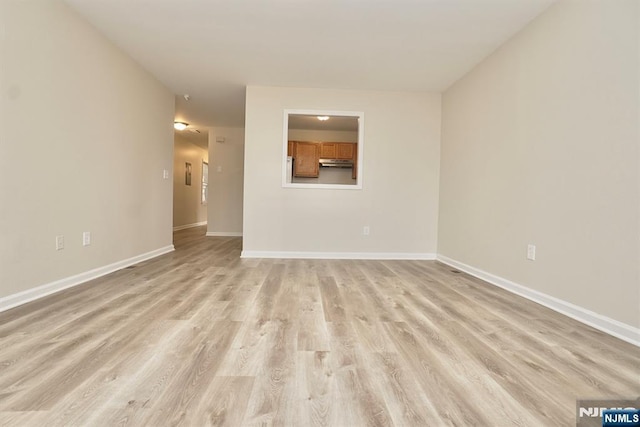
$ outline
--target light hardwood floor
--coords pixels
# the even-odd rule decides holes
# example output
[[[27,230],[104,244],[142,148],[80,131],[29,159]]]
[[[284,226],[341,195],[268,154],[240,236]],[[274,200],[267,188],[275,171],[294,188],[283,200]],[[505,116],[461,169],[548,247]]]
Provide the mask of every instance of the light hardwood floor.
[[[241,238],[203,237],[203,227],[176,232],[174,252],[0,314],[0,426],[83,425],[185,426],[220,425],[358,426],[363,425],[432,426],[444,425],[522,426],[575,425],[575,405],[578,398],[632,398],[640,395],[640,349],[438,263],[427,261],[279,260],[240,259]]]

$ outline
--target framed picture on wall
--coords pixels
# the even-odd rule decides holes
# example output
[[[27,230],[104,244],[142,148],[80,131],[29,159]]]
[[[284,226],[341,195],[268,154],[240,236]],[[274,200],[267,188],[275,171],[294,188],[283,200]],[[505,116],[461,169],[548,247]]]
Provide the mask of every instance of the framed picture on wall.
[[[187,162],[185,164],[185,183],[187,186],[191,186],[192,174],[192,167],[191,163]]]

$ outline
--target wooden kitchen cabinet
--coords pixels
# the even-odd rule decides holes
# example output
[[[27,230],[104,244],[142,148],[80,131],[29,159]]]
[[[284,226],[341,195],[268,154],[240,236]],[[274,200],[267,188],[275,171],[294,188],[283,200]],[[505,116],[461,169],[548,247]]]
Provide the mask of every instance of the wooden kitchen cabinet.
[[[358,158],[357,149],[358,149],[357,144],[353,144],[353,162],[352,175],[352,179],[357,179],[358,162]]]
[[[294,156],[293,173],[295,177],[318,177],[319,173],[320,144],[311,142],[295,142],[294,152],[295,152]]]
[[[321,142],[320,153],[320,158],[327,159],[336,159],[336,143],[327,143],[323,142],[322,144]]]
[[[336,143],[336,159],[355,159],[355,145],[357,144],[351,143]]]
[[[355,158],[355,146],[358,144],[352,143],[334,143],[322,142],[320,145],[320,158],[327,159],[347,159],[347,160]]]
[[[288,145],[287,156],[295,156],[295,142],[293,141],[288,141]]]

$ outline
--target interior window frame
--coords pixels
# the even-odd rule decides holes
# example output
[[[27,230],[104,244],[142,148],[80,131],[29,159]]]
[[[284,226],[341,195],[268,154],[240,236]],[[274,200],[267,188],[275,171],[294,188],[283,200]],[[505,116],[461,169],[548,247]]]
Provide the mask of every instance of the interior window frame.
[[[334,189],[357,190],[362,190],[363,186],[364,152],[364,112],[359,111],[326,110],[306,109],[284,109],[283,114],[283,133],[282,156],[282,188],[312,189]],[[289,139],[288,135],[289,131],[288,127],[290,115],[332,116],[353,117],[358,119],[357,162],[356,184],[333,184],[299,183],[287,182],[287,168],[288,146]]]

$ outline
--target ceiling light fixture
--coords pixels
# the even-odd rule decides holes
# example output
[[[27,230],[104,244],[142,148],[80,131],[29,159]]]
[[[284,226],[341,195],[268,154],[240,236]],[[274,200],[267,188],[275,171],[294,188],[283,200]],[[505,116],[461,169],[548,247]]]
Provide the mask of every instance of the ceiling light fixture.
[[[317,119],[321,121],[325,121],[329,119],[331,117],[327,116],[317,116]]]
[[[174,128],[177,130],[181,131],[187,128],[188,124],[189,123],[181,122],[174,122]]]

